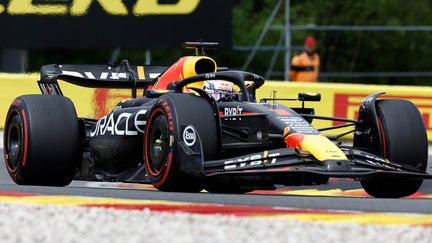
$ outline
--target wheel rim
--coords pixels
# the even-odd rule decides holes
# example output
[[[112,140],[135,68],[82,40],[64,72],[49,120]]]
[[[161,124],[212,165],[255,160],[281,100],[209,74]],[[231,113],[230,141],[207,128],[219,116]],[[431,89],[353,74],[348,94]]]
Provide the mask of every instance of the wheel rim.
[[[6,152],[7,156],[7,160],[6,162],[9,169],[12,172],[16,171],[19,167],[21,163],[23,152],[23,137],[22,124],[21,120],[18,115],[15,114],[11,119],[7,131]]]
[[[160,175],[164,170],[166,166],[167,157],[168,153],[168,135],[167,122],[166,117],[160,114],[154,120],[151,126],[148,137],[147,145],[147,149],[150,161],[149,166],[152,173],[156,176]]]

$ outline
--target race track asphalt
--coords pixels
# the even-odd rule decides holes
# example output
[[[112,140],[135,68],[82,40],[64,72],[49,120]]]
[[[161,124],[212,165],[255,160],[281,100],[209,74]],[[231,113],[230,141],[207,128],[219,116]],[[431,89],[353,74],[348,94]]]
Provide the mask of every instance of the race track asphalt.
[[[44,194],[89,196],[136,199],[161,200],[180,202],[211,203],[241,205],[279,206],[283,207],[315,209],[326,209],[373,212],[395,212],[418,213],[432,213],[432,198],[379,199],[367,197],[327,196],[310,196],[266,194],[256,195],[211,194],[202,192],[200,193],[170,193],[133,187],[127,188],[127,184],[123,187],[111,188],[109,183],[102,183],[100,187],[89,186],[95,184],[82,181],[73,181],[70,186],[60,187],[20,186],[13,183],[6,171],[3,158],[3,150],[0,149],[1,158],[0,165],[0,192],[18,192]],[[335,189],[346,190],[361,189],[360,183],[355,181],[339,180],[323,186],[305,187],[295,187],[299,189],[313,189],[326,190]],[[424,182],[420,192],[432,195],[432,179]],[[430,156],[428,170],[430,174],[432,171],[432,156]]]

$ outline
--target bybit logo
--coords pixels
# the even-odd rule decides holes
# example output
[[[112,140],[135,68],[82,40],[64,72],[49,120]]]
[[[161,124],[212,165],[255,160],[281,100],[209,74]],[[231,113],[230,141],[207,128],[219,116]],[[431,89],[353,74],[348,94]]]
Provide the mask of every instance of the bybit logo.
[[[48,0],[42,2],[40,1],[36,4],[34,0],[10,0],[8,5],[0,5],[0,14],[4,14],[4,12],[10,15],[61,15],[80,16],[87,15],[89,9],[91,5],[97,2],[106,13],[110,15],[123,16],[131,15],[135,16],[158,15],[187,15],[195,11],[202,0],[179,0],[175,3],[169,4],[162,4],[158,3],[158,0],[137,0],[130,11],[122,0],[80,0],[58,1],[54,1],[50,4]]]

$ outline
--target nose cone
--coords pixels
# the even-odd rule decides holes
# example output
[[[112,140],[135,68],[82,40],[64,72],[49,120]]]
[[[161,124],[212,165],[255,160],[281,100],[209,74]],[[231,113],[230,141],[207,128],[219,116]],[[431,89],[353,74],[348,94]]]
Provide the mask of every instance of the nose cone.
[[[288,148],[295,148],[306,151],[310,152],[314,157],[320,161],[333,160],[348,160],[344,153],[331,141],[327,138],[321,134],[317,135],[310,135],[294,133],[287,136],[283,136]]]

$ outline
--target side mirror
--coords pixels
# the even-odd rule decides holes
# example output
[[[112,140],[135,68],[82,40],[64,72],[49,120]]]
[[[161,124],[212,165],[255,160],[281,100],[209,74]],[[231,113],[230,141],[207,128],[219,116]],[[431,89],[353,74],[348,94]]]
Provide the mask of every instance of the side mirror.
[[[315,102],[321,101],[321,94],[319,93],[299,93],[298,96],[298,100],[301,101],[317,101]]]

